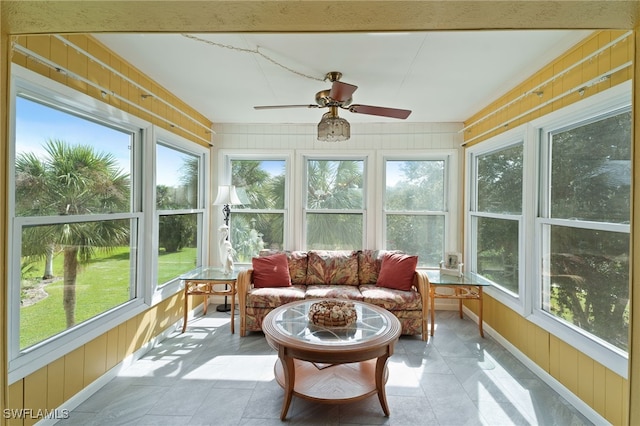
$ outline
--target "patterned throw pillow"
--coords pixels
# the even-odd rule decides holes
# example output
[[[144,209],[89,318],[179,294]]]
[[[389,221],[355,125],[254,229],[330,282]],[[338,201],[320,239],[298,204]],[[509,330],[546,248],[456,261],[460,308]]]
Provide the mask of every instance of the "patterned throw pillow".
[[[307,285],[327,284],[358,285],[358,251],[308,251]]]
[[[386,253],[383,258],[379,275],[378,277],[377,286],[407,291],[411,289],[418,260],[418,257],[399,253]]]
[[[293,285],[306,285],[307,266],[308,260],[306,251],[282,251],[271,249],[264,249],[259,252],[259,257],[269,256],[280,253],[285,253],[287,257],[289,266],[289,274]]]
[[[380,270],[383,257],[388,253],[401,253],[400,251],[376,250],[365,249],[359,252],[358,258],[359,268],[359,281],[360,285],[366,285],[368,284],[375,285],[377,281]]]

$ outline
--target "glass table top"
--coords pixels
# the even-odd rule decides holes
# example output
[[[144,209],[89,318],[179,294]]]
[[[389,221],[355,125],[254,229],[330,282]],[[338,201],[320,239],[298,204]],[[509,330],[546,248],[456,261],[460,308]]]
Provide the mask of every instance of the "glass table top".
[[[465,272],[460,276],[445,274],[442,273],[438,270],[425,270],[431,285],[463,285],[486,286],[492,285],[491,281],[477,274],[473,273]]]
[[[229,274],[225,274],[220,267],[199,267],[183,274],[178,277],[182,280],[187,280],[196,281],[200,280],[205,281],[231,281],[237,279],[238,273],[240,271],[233,271]]]
[[[364,343],[377,337],[388,331],[390,327],[390,323],[387,317],[380,312],[379,308],[363,303],[353,301],[357,314],[357,321],[353,325],[343,328],[327,328],[316,326],[308,320],[308,313],[312,304],[319,300],[309,300],[303,302],[293,303],[277,312],[273,320],[273,324],[277,331],[283,335],[301,342],[331,346],[351,345],[355,343]]]

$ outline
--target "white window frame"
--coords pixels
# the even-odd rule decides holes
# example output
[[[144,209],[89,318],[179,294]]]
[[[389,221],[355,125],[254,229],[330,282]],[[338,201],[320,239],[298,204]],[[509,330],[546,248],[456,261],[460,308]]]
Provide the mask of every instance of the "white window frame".
[[[526,246],[527,237],[531,237],[526,229],[526,213],[534,209],[531,197],[533,193],[531,185],[533,168],[529,160],[536,157],[529,154],[529,148],[531,137],[531,126],[523,125],[501,134],[483,143],[468,148],[466,155],[466,168],[465,209],[466,248],[467,270],[473,272],[477,272],[477,228],[476,224],[477,218],[488,218],[510,220],[518,223],[518,245],[519,255],[517,260],[518,268],[518,292],[514,293],[498,285],[485,288],[484,292],[524,316],[530,304],[525,282],[526,272],[531,265],[527,263]],[[520,144],[523,149],[523,168],[522,209],[520,215],[483,212],[478,212],[477,187],[477,159],[482,156],[504,150]]]
[[[535,260],[535,282],[528,285],[531,292],[530,298],[534,301],[529,318],[532,322],[550,332],[568,344],[576,348],[624,378],[628,378],[628,353],[578,328],[563,322],[541,309],[543,280],[542,273],[542,264],[543,240],[545,236],[543,230],[546,224],[557,224],[566,225],[566,221],[559,219],[553,219],[536,214],[534,229],[536,233],[536,252],[532,256]],[[548,156],[542,156],[545,152],[546,136],[549,132],[595,118],[605,116],[610,113],[631,106],[632,84],[628,81],[536,120],[531,123],[536,129],[536,136],[535,143],[540,147],[539,152],[540,173],[543,174],[548,167]],[[608,224],[600,223],[594,224],[594,228],[608,230],[625,231],[630,233],[630,224]],[[539,195],[542,204],[548,196],[548,191],[544,188],[540,188]],[[543,204],[535,212],[543,212]]]
[[[314,151],[312,152],[300,152],[298,155],[298,164],[299,168],[296,172],[296,176],[301,176],[300,182],[298,207],[297,205],[296,210],[300,212],[300,219],[297,223],[301,224],[298,230],[299,234],[299,246],[301,250],[307,250],[307,238],[306,234],[307,222],[306,216],[309,211],[306,206],[307,194],[307,179],[308,161],[363,161],[363,208],[358,210],[350,210],[346,213],[362,214],[363,226],[362,248],[368,248],[369,241],[368,236],[374,224],[368,218],[368,212],[372,211],[372,202],[370,194],[373,180],[373,169],[370,165],[372,156],[371,152],[365,152],[361,151],[355,152],[343,151],[337,154]],[[313,212],[323,214],[336,214],[345,213],[345,210],[338,210],[324,209]],[[355,251],[361,248],[354,248]]]
[[[283,226],[283,250],[289,250],[293,247],[292,240],[293,231],[292,228],[293,224],[291,211],[290,207],[292,187],[292,151],[276,151],[272,150],[266,151],[254,150],[247,152],[236,150],[220,150],[218,157],[218,165],[217,182],[214,182],[213,189],[215,191],[218,185],[227,185],[231,184],[232,175],[232,169],[231,165],[232,161],[285,161],[285,178],[284,209],[266,209],[268,210],[245,208],[236,211],[246,213],[282,214],[284,223]],[[220,206],[213,206],[214,210],[213,214],[216,219],[217,226],[224,224]],[[215,246],[215,258],[219,260],[219,248]],[[251,264],[248,262],[244,263],[236,263],[236,265],[243,266],[247,266]]]
[[[209,196],[210,192],[209,166],[210,162],[210,150],[154,125],[151,132],[153,143],[148,144],[145,159],[150,166],[144,168],[153,170],[153,179],[146,179],[144,183],[145,205],[144,211],[147,221],[150,225],[150,232],[145,233],[145,245],[151,249],[147,251],[146,264],[152,265],[147,283],[147,303],[152,306],[176,293],[182,287],[182,283],[178,276],[165,283],[157,283],[158,271],[157,255],[159,248],[159,219],[161,215],[184,214],[197,214],[197,238],[197,266],[202,266],[209,255],[209,219],[210,209],[205,208],[210,204]],[[156,210],[156,180],[158,171],[156,167],[156,149],[158,144],[197,157],[199,162],[198,199],[197,207],[192,209]]]
[[[98,220],[128,218],[137,221],[137,235],[132,235],[132,240],[137,243],[137,264],[132,266],[135,275],[136,297],[127,302],[46,340],[22,351],[19,350],[20,282],[20,256],[15,256],[21,251],[9,249],[9,319],[8,323],[9,347],[9,383],[13,383],[75,349],[85,344],[147,309],[145,301],[146,290],[142,284],[145,280],[145,247],[141,236],[146,226],[141,204],[142,192],[141,182],[142,168],[141,150],[144,143],[148,143],[149,132],[151,125],[147,122],[63,85],[13,63],[11,79],[10,122],[15,123],[16,115],[15,98],[18,93],[23,93],[52,105],[110,125],[136,133],[132,171],[132,203],[131,211],[127,213],[104,215],[96,215],[75,219],[82,220]],[[9,185],[9,215],[10,219],[9,248],[19,246],[21,238],[21,226],[34,218],[21,219],[15,217],[14,198],[15,194],[14,185]],[[15,126],[11,125],[9,131],[9,176],[15,176]]]
[[[386,222],[388,214],[398,214],[440,216],[444,217],[444,227],[442,260],[445,253],[458,251],[459,232],[456,221],[451,221],[451,212],[457,211],[458,199],[459,192],[453,189],[458,187],[458,180],[456,172],[458,170],[457,161],[459,150],[441,150],[431,151],[379,151],[377,158],[377,170],[382,170],[377,175],[376,185],[380,190],[374,191],[376,198],[376,211],[380,212],[376,225],[377,247],[387,248]],[[396,211],[388,213],[385,208],[386,186],[386,161],[444,161],[444,178],[443,211]]]
[[[533,323],[580,351],[624,378],[628,377],[628,354],[581,329],[569,325],[541,309],[543,279],[542,275],[543,227],[547,224],[559,224],[562,220],[539,217],[549,182],[540,178],[546,167],[546,162],[543,137],[550,130],[565,127],[612,112],[631,105],[631,82],[626,82],[506,132],[482,143],[467,148],[466,157],[466,172],[468,177],[465,183],[465,236],[467,259],[472,259],[471,252],[475,244],[471,230],[472,202],[475,190],[474,169],[474,156],[500,149],[514,143],[519,139],[524,140],[523,183],[523,203],[520,248],[520,286],[519,299],[496,287],[485,288],[485,292],[509,308],[519,313]],[[598,224],[599,229],[630,229],[630,226],[623,224]]]

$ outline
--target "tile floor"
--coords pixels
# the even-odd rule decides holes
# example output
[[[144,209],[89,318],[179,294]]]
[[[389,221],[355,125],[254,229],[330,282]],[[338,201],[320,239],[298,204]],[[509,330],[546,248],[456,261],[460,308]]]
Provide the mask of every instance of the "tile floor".
[[[386,390],[391,415],[385,418],[376,395],[350,404],[319,404],[294,397],[285,424],[298,425],[578,425],[591,424],[588,420],[491,338],[479,338],[476,324],[468,319],[459,319],[455,311],[438,311],[436,335],[427,343],[413,337],[402,336],[388,364],[389,374]],[[178,330],[129,367],[74,410],[58,425],[283,425],[279,418],[284,393],[273,377],[273,366],[277,356],[267,344],[262,333],[252,333],[243,338],[230,334],[230,316],[210,308],[208,316],[191,319],[186,333],[180,334]]]

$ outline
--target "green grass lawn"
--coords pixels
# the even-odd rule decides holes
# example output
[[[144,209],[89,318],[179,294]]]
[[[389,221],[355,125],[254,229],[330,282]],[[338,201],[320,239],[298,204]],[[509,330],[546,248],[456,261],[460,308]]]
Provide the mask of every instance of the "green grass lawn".
[[[129,247],[123,247],[97,257],[81,267],[78,273],[76,285],[76,298],[75,321],[78,324],[120,305],[135,297],[130,288],[130,277],[136,271],[131,271],[132,266],[129,257]],[[22,307],[20,311],[20,348],[23,349],[46,339],[66,330],[66,322],[63,304],[63,256],[60,254],[54,258],[54,274],[58,279],[44,287],[49,296],[32,305]],[[159,255],[159,266],[162,276],[158,281],[165,282],[178,276],[182,273],[194,268],[196,248],[186,248],[176,253],[163,254]],[[44,260],[41,265],[36,263],[35,270],[23,275],[23,285],[38,285],[43,270]]]

